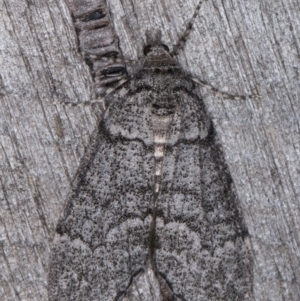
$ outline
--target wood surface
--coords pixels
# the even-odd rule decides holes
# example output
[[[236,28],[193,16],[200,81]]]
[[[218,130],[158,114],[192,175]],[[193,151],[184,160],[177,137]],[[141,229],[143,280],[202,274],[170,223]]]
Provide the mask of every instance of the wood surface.
[[[300,4],[297,0],[225,1],[207,0],[202,6],[201,10],[183,50],[178,53],[178,64],[193,77],[206,81],[220,91],[241,95],[259,94],[260,98],[250,98],[239,100],[223,98],[200,86],[199,91],[214,122],[237,192],[250,235],[254,259],[254,296],[256,301],[298,301],[300,297],[300,259],[299,154],[299,62]],[[62,212],[69,189],[81,159],[88,149],[90,138],[101,118],[101,113],[97,106],[71,108],[55,105],[55,101],[83,102],[94,98],[93,83],[89,68],[77,50],[76,35],[69,9],[65,1],[27,0],[0,0],[0,123],[0,177],[1,181],[0,208],[0,271],[0,299],[5,301],[22,300],[47,300],[47,270],[51,244],[58,219]],[[194,11],[198,1],[161,0],[123,1],[112,0],[107,3],[124,58],[136,61],[142,57],[146,30],[161,30],[163,42],[171,48],[177,41]]]

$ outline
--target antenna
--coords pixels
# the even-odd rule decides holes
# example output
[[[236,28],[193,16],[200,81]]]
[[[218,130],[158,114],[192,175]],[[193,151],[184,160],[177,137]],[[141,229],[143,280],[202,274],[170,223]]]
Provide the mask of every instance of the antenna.
[[[184,45],[185,41],[186,43],[187,38],[189,35],[195,20],[198,14],[201,7],[202,3],[206,1],[207,0],[200,0],[197,6],[191,19],[188,23],[185,31],[181,37],[178,41],[177,44],[174,45],[173,50],[171,54],[174,58],[178,53],[179,51],[183,49]]]

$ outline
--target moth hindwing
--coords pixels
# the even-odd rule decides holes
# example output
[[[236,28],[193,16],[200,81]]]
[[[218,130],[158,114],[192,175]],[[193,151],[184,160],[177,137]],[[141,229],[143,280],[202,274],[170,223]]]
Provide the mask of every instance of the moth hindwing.
[[[165,46],[157,39],[145,47],[145,58],[142,69],[128,81],[106,97],[107,108],[99,127],[96,140],[91,147],[90,155],[80,167],[63,215],[59,221],[51,258],[49,277],[49,301],[60,300],[123,300],[186,300],[191,301],[208,300],[223,301],[234,300],[239,301],[252,300],[252,260],[247,245],[248,236],[232,181],[221,150],[217,142],[214,127],[202,101],[194,91],[195,84],[178,66]]]

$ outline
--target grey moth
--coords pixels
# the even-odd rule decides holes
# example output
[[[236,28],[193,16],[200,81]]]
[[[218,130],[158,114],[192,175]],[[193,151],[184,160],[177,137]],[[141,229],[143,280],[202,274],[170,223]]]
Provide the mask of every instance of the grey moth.
[[[121,84],[104,99],[105,111],[95,139],[91,144],[88,156],[83,159],[63,214],[59,221],[53,245],[49,270],[49,301],[79,300],[92,301],[134,300],[237,301],[252,300],[252,260],[247,243],[248,236],[232,180],[216,137],[214,126],[206,110],[203,102],[195,92],[195,82],[179,67],[166,46],[157,38],[148,40],[141,69],[127,81]]]

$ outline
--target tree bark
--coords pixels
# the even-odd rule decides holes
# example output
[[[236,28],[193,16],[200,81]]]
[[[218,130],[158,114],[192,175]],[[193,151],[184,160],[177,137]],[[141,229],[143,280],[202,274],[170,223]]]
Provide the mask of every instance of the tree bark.
[[[194,78],[203,80],[219,90],[235,95],[259,94],[260,97],[238,100],[225,98],[199,85],[199,91],[214,122],[237,192],[251,240],[254,259],[254,296],[256,301],[300,300],[300,250],[299,163],[300,150],[299,127],[299,41],[300,27],[299,23],[300,5],[297,0],[259,1],[244,2],[225,0],[208,0],[203,3],[187,42],[177,58],[179,66]],[[47,300],[47,270],[51,244],[55,231],[56,223],[62,212],[69,189],[81,159],[88,148],[90,138],[101,118],[101,112],[96,106],[72,108],[54,105],[55,101],[83,102],[94,98],[93,83],[89,68],[77,50],[76,35],[69,9],[64,1],[38,1],[0,0],[1,68],[0,72],[1,118],[0,134],[1,154],[0,234],[1,258],[0,299],[5,301],[20,300]],[[109,0],[107,4],[124,59],[137,61],[141,59],[147,30],[161,30],[163,42],[171,49],[181,36],[197,5],[197,0],[126,1]]]

